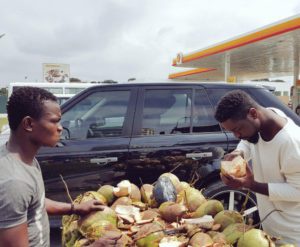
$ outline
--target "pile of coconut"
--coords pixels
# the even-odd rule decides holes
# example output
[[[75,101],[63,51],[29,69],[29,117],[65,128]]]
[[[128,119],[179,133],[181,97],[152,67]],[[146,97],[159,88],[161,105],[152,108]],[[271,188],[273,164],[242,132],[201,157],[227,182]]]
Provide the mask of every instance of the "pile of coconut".
[[[186,246],[199,247],[209,247],[232,246],[245,247],[252,246],[268,247],[275,246],[273,239],[264,232],[246,223],[242,215],[236,211],[225,210],[221,202],[217,200],[205,198],[202,193],[185,182],[181,182],[173,173],[166,173],[161,175],[154,185],[146,184],[142,185],[140,189],[135,185],[126,180],[122,181],[115,187],[108,185],[101,186],[98,191],[90,191],[78,196],[73,203],[81,203],[95,198],[108,206],[102,211],[93,212],[83,217],[77,215],[63,216],[62,225],[62,245],[67,247],[71,246],[80,247],[89,245],[101,237],[121,235],[116,246],[159,247],[182,247]]]

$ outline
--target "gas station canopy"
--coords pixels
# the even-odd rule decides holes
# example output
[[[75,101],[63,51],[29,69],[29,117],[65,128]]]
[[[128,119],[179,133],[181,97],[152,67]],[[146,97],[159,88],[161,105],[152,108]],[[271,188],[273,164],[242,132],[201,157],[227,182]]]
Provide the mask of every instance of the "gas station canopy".
[[[205,81],[223,81],[232,82],[284,76],[290,76],[294,75],[294,84],[297,84],[299,76],[299,61],[300,39],[300,14],[292,17],[245,34],[200,50],[186,54],[178,53],[177,57],[173,60],[173,66],[178,67],[194,68],[193,69],[181,72],[170,74],[169,79]]]

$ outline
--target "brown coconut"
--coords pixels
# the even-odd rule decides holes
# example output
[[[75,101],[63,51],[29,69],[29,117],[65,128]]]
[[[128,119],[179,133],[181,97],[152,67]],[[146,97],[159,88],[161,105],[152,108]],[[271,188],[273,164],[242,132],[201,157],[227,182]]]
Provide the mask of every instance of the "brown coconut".
[[[162,218],[168,222],[176,222],[180,221],[183,216],[187,211],[187,208],[183,205],[178,203],[172,202],[165,202],[161,204],[159,208],[159,212]]]
[[[116,206],[119,205],[131,205],[132,201],[130,198],[126,197],[121,197],[119,198],[112,204],[111,209],[115,210]]]
[[[214,243],[211,237],[207,234],[202,232],[199,232],[197,233],[191,237],[190,242],[189,240],[189,245],[191,245],[193,247],[208,247],[213,246]]]
[[[157,218],[160,215],[157,209],[149,209],[147,210],[142,212],[141,215],[142,220],[148,220]]]

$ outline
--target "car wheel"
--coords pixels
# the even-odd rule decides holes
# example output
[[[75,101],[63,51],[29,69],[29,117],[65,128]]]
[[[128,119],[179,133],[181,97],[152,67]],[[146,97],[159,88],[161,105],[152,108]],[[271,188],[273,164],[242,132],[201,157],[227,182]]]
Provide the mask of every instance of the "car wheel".
[[[256,224],[260,222],[256,200],[255,194],[250,191],[246,205],[245,202],[248,192],[247,190],[236,190],[229,187],[225,185],[220,181],[209,186],[204,190],[204,194],[207,198],[219,200],[223,205],[225,210],[234,210],[242,213],[245,218],[247,223],[251,223]]]

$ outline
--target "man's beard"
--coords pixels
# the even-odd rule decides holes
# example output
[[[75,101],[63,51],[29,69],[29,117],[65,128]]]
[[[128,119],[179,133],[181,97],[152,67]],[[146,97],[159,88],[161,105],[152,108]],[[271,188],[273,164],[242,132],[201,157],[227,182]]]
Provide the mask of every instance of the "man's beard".
[[[253,144],[256,144],[258,142],[259,138],[259,134],[257,131],[254,135],[246,139],[247,141]]]

